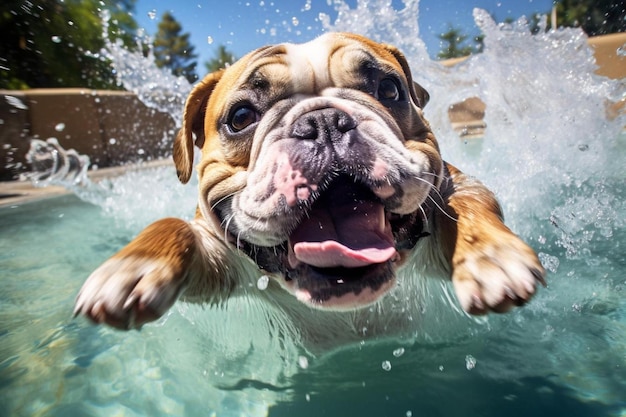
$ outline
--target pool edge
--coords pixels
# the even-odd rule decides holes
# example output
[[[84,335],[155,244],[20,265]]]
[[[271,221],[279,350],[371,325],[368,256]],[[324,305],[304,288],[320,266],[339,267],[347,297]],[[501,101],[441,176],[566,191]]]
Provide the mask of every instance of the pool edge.
[[[30,181],[26,180],[16,180],[14,181],[4,181],[0,182],[0,208],[7,207],[16,206],[53,197],[71,194],[70,190],[58,185],[36,186]],[[119,176],[131,171],[162,167],[163,166],[173,166],[173,162],[170,158],[157,160],[135,164],[105,168],[89,171],[88,176],[91,181],[98,182],[104,179]]]

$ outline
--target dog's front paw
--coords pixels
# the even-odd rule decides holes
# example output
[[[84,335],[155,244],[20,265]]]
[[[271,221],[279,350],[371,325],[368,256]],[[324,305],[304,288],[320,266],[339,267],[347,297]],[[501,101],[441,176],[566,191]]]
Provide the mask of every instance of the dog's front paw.
[[[464,243],[455,254],[455,259],[452,280],[458,300],[465,311],[471,314],[484,314],[489,311],[506,312],[514,306],[519,306],[527,302],[534,295],[538,282],[545,286],[545,271],[534,251],[512,232],[495,229],[479,235],[473,235],[465,238]]]
[[[94,271],[83,285],[77,297],[74,311],[75,315],[82,314],[97,323],[105,323],[120,329],[140,328],[144,323],[158,319],[176,300],[182,286],[181,281],[171,266],[161,260],[149,257],[133,256],[111,258]]]

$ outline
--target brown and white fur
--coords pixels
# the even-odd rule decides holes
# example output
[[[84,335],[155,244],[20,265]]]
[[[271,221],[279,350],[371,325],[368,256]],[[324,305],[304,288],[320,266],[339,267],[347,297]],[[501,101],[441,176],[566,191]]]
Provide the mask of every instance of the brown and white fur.
[[[346,315],[376,303],[383,303],[388,292],[398,286],[398,271],[409,266],[451,279],[460,305],[469,313],[504,312],[529,300],[546,274],[533,250],[503,224],[500,207],[490,190],[441,159],[438,144],[422,111],[429,97],[425,90],[413,81],[407,62],[398,49],[347,33],[328,33],[308,43],[268,46],[250,53],[229,68],[206,76],[191,92],[184,111],[184,124],[174,143],[174,159],[180,181],[187,183],[192,173],[195,144],[202,152],[197,169],[200,194],[195,219],[189,222],[173,218],[162,219],[148,226],[130,243],[91,274],[77,296],[75,313],[121,329],[137,328],[163,315],[178,299],[218,305],[235,296],[260,297],[269,302],[285,303],[284,310],[298,316],[298,326],[307,326],[307,315],[319,317],[315,309],[328,311],[323,320],[345,321]],[[266,290],[256,290],[257,279],[265,274],[270,280]],[[401,279],[422,280],[414,274],[401,274]]]

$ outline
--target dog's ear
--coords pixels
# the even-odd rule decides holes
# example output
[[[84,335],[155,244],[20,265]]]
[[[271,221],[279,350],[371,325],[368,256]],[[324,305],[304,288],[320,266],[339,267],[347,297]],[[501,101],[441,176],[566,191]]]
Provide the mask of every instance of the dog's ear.
[[[415,90],[415,94],[417,98],[419,103],[419,107],[423,109],[429,101],[430,97],[430,96],[427,90],[419,84],[418,83],[414,81],[413,84],[413,89]]]
[[[411,97],[418,106],[423,109],[429,100],[429,94],[422,86],[415,82],[413,80],[408,62],[403,53],[394,46],[386,44],[382,46],[395,57],[400,65],[408,81]]]
[[[210,96],[222,75],[223,69],[222,70],[209,74],[194,87],[186,101],[183,116],[183,124],[175,139],[173,147],[173,157],[179,180],[184,184],[188,182],[191,176],[193,167],[194,151],[194,144],[200,148],[202,148],[205,139],[204,128],[204,122],[206,111],[206,107]]]

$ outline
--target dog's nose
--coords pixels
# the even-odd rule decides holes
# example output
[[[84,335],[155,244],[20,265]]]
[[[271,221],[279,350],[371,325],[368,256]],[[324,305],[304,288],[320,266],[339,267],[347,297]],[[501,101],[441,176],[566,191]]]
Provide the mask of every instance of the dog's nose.
[[[308,112],[297,119],[292,128],[292,136],[295,138],[313,140],[329,140],[334,141],[340,138],[345,133],[357,127],[357,123],[350,115],[343,111],[332,108],[325,108]]]

